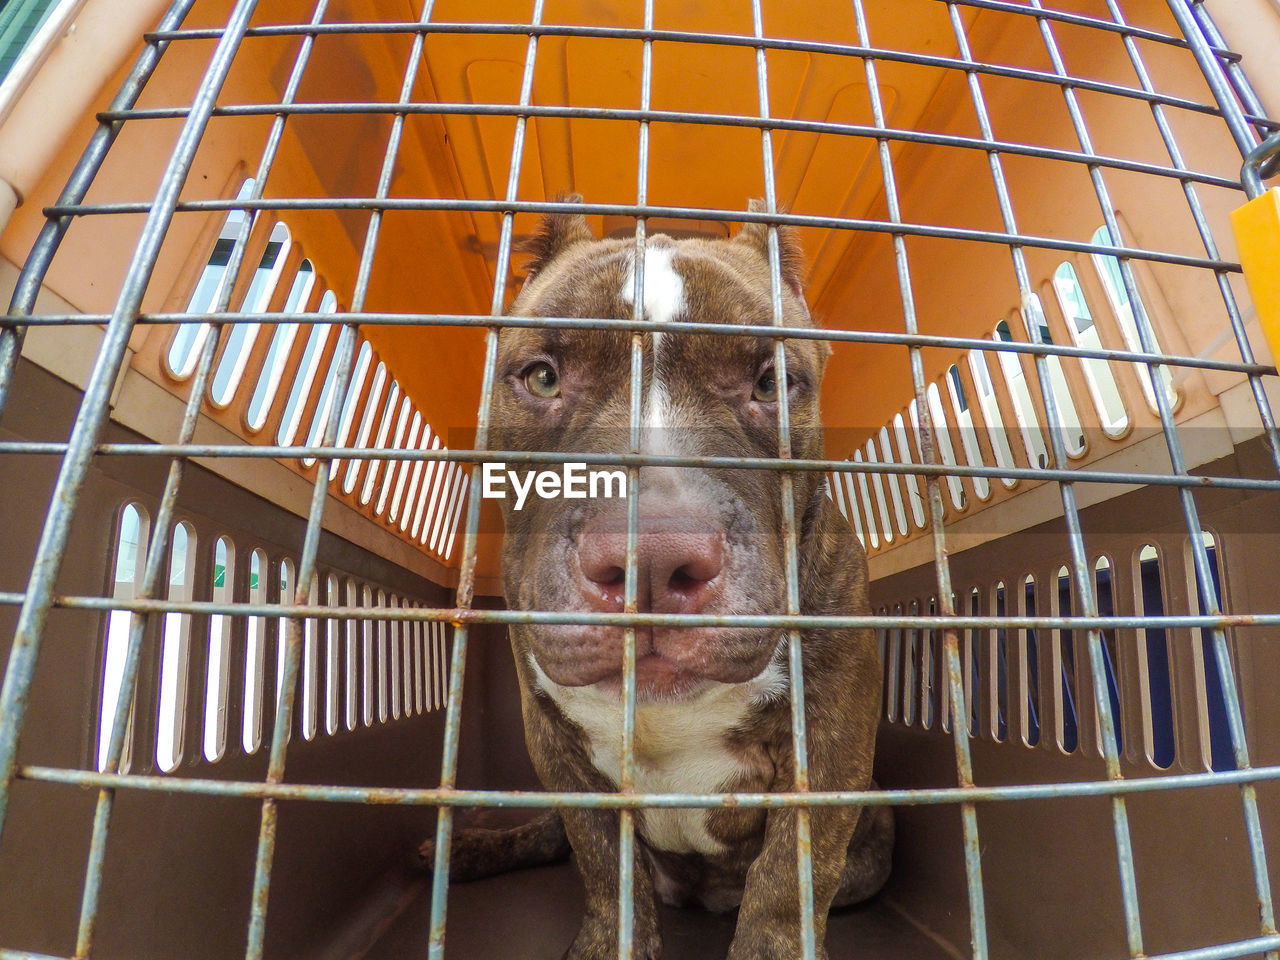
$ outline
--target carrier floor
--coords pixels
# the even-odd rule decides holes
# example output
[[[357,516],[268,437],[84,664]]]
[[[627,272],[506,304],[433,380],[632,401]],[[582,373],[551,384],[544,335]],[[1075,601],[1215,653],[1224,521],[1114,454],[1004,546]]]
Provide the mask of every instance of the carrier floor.
[[[583,893],[573,866],[565,864],[514,873],[478,882],[452,885],[449,898],[446,956],[456,960],[558,960],[571,941],[583,912]],[[953,954],[913,926],[882,898],[868,904],[834,913],[829,920],[827,944],[830,960],[951,960]],[[430,884],[416,879],[398,896],[394,916],[383,921],[370,947],[347,954],[367,960],[395,960],[426,955],[430,924]],[[663,908],[662,915],[665,960],[706,960],[726,954],[735,928],[733,916],[719,916],[695,909]]]

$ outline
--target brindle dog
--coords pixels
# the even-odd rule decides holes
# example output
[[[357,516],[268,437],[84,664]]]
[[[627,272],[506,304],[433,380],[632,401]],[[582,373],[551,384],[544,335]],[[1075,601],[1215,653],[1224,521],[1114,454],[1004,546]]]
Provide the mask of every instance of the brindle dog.
[[[635,790],[649,792],[791,791],[795,782],[786,635],[774,627],[636,628]],[[770,614],[786,612],[781,472],[646,465],[639,471],[638,610],[661,613]],[[794,810],[644,810],[637,814],[634,904],[636,956],[657,959],[662,949],[655,900],[739,912],[730,960],[795,960],[801,953]],[[565,452],[621,452],[629,435],[631,335],[626,331],[507,328],[502,331],[492,403],[495,448]],[[770,338],[667,332],[644,334],[642,452],[697,457],[770,457],[778,455],[778,382]],[[519,679],[528,749],[544,786],[554,791],[616,791],[620,780],[623,634],[620,627],[513,625],[510,632]],[[506,499],[503,577],[507,604],[518,610],[622,611],[626,542],[626,499],[543,499],[531,495],[519,511]],[[811,788],[820,792],[869,788],[882,678],[872,630],[808,630],[801,636]],[[618,956],[618,813],[575,808],[544,816],[515,831],[460,831],[450,861],[456,879],[465,879],[562,856],[566,831],[586,889],[587,916],[566,958],[600,960]],[[732,241],[651,236],[645,258],[645,319],[759,325],[773,323],[766,227],[748,223]],[[531,273],[510,311],[520,317],[630,318],[634,312],[635,242],[596,239],[580,214],[551,214],[533,239]],[[864,550],[826,494],[822,473],[794,471],[792,477],[798,531],[800,608],[808,615],[850,615],[869,611]],[[825,807],[811,811],[816,939],[823,944],[828,908],[857,902],[877,892],[889,876],[893,820],[888,807]],[[786,351],[792,457],[823,457],[818,391],[829,348],[822,340],[790,340]],[[814,327],[802,294],[800,249],[788,230],[779,230],[783,318],[788,327]]]

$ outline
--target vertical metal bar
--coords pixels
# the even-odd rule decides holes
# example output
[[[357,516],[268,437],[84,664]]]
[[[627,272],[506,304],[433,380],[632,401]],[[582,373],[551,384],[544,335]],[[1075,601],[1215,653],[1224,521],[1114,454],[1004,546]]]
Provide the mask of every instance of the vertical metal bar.
[[[1191,11],[1189,0],[1167,0],[1168,6],[1202,71],[1204,78],[1221,110],[1223,118],[1243,156],[1256,144],[1258,138],[1250,127],[1232,87],[1222,70],[1222,65],[1210,47],[1207,39]]]
[[[620,811],[619,860],[619,913],[618,960],[630,960],[634,955],[634,894],[635,812],[624,808]],[[636,705],[636,627],[631,623],[624,630],[622,737],[619,787],[622,793],[634,792],[635,770],[634,744]],[[627,529],[624,568],[624,613],[635,614],[638,608],[638,579],[639,467],[630,464],[627,469]],[[628,451],[637,455],[642,449],[641,430],[643,375],[643,333],[638,328],[631,334],[629,382]],[[643,216],[637,216],[635,232],[633,305],[632,318],[638,322],[644,316],[647,221]],[[637,205],[642,207],[648,204],[648,185],[650,134],[648,121],[640,120],[638,134]],[[650,110],[652,83],[652,40],[645,39],[642,48],[641,111]],[[653,0],[645,0],[644,29],[653,30]],[[655,348],[651,375],[657,377]]]
[[[9,313],[10,321],[19,320],[32,312],[45,275],[72,220],[71,216],[59,216],[46,221],[29,253],[11,298]],[[124,124],[118,121],[99,123],[58,200],[58,205],[81,203]],[[125,81],[107,109],[112,112],[127,110],[134,106],[168,46],[168,41],[146,44]],[[4,408],[15,367],[22,348],[26,326],[15,324],[0,326],[0,412]],[[175,0],[156,29],[162,32],[178,29],[196,0]]]
[[[1240,311],[1225,270],[1215,270],[1215,277],[1243,363],[1257,363]],[[1274,465],[1280,474],[1280,435],[1260,374],[1248,373],[1248,378]],[[1213,237],[1196,188],[1190,181],[1183,180],[1182,185],[1196,228],[1207,256],[1215,260],[1220,259],[1217,243]],[[1173,166],[1181,172],[1188,169],[1162,104],[1152,101],[1150,107]],[[1122,36],[1126,50],[1144,91],[1154,94],[1155,88],[1134,38],[1127,33]],[[1120,25],[1126,22],[1117,0],[1105,0],[1114,21]],[[1051,32],[1044,42],[1051,44],[1055,43]]]
[[[1252,362],[1253,352],[1244,331],[1238,308],[1224,275],[1219,271],[1217,275],[1229,316],[1243,359]],[[1250,375],[1250,382],[1268,437],[1272,455],[1280,471],[1280,442],[1276,438],[1274,421],[1268,400],[1258,377]],[[1190,184],[1183,184],[1206,250],[1212,256],[1217,257],[1216,247],[1198,202],[1198,197]],[[1174,164],[1182,169],[1182,159],[1170,132],[1166,136],[1167,124],[1158,105],[1152,107]],[[1247,106],[1256,113],[1265,113],[1241,71],[1234,88],[1245,97]],[[1210,41],[1222,45],[1223,41],[1207,11],[1197,5],[1194,9],[1197,19],[1208,35]],[[1130,39],[1125,37],[1135,68],[1145,89],[1149,86],[1148,74]],[[1229,663],[1221,631],[1214,631],[1215,656],[1220,671]],[[1123,17],[1113,0],[1107,0],[1115,21],[1123,23]],[[1218,598],[1214,589],[1205,595],[1212,598],[1212,609],[1218,609]],[[1196,556],[1197,580],[1203,592],[1203,580],[1200,574],[1200,558]],[[1228,718],[1230,726],[1236,719],[1236,711],[1231,711]],[[1246,793],[1246,813],[1252,801]],[[1236,747],[1236,735],[1232,730],[1233,752]],[[1229,677],[1234,688],[1234,674],[1222,674]],[[1241,757],[1237,751],[1235,759],[1239,764]],[[1263,926],[1267,933],[1267,923],[1264,915]]]
[[[1112,802],[1113,830],[1116,840],[1127,941],[1132,957],[1143,953],[1143,940],[1128,816],[1124,798],[1117,795]],[[1058,482],[1080,604],[1085,616],[1096,616],[1096,603],[1073,483]],[[1088,631],[1088,646],[1096,696],[1104,732],[1103,739],[1108,778],[1121,779],[1109,699],[1106,691],[1100,632]],[[970,92],[983,138],[994,140],[989,113],[958,5],[947,3],[961,58],[975,66],[967,71]],[[1068,463],[1061,432],[1057,425],[1062,422],[1044,354],[1037,354],[1035,360],[1052,454],[1057,465]],[[1042,312],[1035,295],[1021,246],[1011,245],[1010,250],[1021,300],[1024,323],[1032,342],[1039,344]],[[1005,232],[1017,235],[1017,225],[999,151],[992,149],[988,156]],[[1072,91],[1064,85],[1064,93],[1071,95]]]
[[[821,945],[816,943],[812,853],[811,810],[808,806],[795,807],[797,872],[802,960],[815,960]],[[810,789],[801,637],[798,630],[787,630],[793,750],[795,769],[794,789],[802,792]],[[781,475],[781,495],[787,614],[797,616],[801,611],[798,564],[798,534],[795,513],[794,480],[792,473],[784,471]],[[778,208],[771,130],[765,125],[771,117],[766,52],[763,44],[755,48],[757,89],[766,213],[777,214]],[[790,459],[792,455],[786,340],[780,337],[775,340],[774,359],[778,397],[779,459]],[[784,326],[780,248],[777,223],[768,223],[767,228],[772,324],[780,328]],[[764,39],[761,0],[752,0],[753,34],[756,39]]]
[[[250,921],[246,945],[246,960],[258,960],[262,956],[278,815],[276,801],[269,798],[263,801],[256,856]],[[282,696],[278,698],[266,783],[278,783],[283,779],[286,750],[296,694],[303,625],[298,618],[289,618]],[[299,560],[294,603],[305,603],[315,571],[321,523],[334,467],[334,461],[316,458],[316,474],[302,552]],[[351,302],[351,313],[358,313],[363,309],[379,235],[381,211],[375,208],[371,213]],[[358,332],[357,324],[344,324],[334,351],[336,367],[331,395],[338,399],[346,395],[356,355]],[[377,190],[379,201],[388,195],[401,139],[404,113],[396,113],[385,149]],[[421,62],[424,33],[415,32],[398,99],[399,106],[408,104]],[[292,103],[315,36],[307,33],[282,103]],[[321,446],[332,446],[336,440],[343,403],[336,399],[327,411]],[[279,115],[264,160],[274,155],[285,117]],[[328,0],[320,0],[313,15],[312,24],[322,22]],[[419,21],[424,24],[429,20],[434,0],[426,0]]]
[[[0,831],[4,820],[15,767],[17,745],[43,630],[52,602],[52,591],[60,569],[74,513],[101,429],[108,418],[110,396],[122,365],[132,329],[185,180],[218,95],[257,0],[239,0],[218,43],[169,160],[94,363],[55,486],[17,626],[0,697]]]
[[[468,634],[467,624],[457,623],[454,631],[442,758],[441,788],[450,790],[455,784],[461,717],[462,690]],[[443,960],[453,813],[452,807],[444,806],[438,809],[435,860],[433,873],[428,960]],[[469,609],[473,603],[477,557],[481,498],[476,492],[481,489],[480,464],[472,464],[467,516],[456,601],[457,608]],[[488,449],[492,395],[496,374],[499,327],[494,325],[486,329],[486,349],[474,447],[482,451]],[[503,214],[495,267],[491,317],[500,317],[504,310],[515,213],[506,210]],[[506,196],[508,204],[517,198],[528,117],[521,115],[516,118]],[[520,107],[528,107],[532,98],[533,79],[537,58],[538,34],[529,33],[520,94]],[[529,26],[534,27],[541,25],[545,0],[535,0]]]
[[[1275,915],[1264,839],[1254,784],[1241,784],[1241,795],[1263,936],[1276,933]],[[1250,763],[1236,678],[1224,630],[1219,628],[1212,631],[1215,658],[1219,669],[1235,761],[1240,769],[1249,769]],[[1192,489],[1179,488],[1179,496],[1191,544],[1192,556],[1200,593],[1210,614],[1219,615],[1221,611]],[[1157,364],[1150,364],[1150,378],[1173,471],[1180,476],[1189,474],[1174,421],[1170,398],[1159,377]],[[1119,225],[1099,165],[1090,164],[1090,176],[1113,243],[1120,243]],[[1063,93],[1078,140],[1086,153],[1094,155],[1091,139],[1074,90],[1064,83]],[[1056,73],[1066,79],[1067,73],[1050,23],[1040,17],[1040,30]],[[1143,351],[1157,352],[1157,343],[1147,311],[1135,308],[1134,317]],[[1128,297],[1133,304],[1141,303],[1131,265],[1124,257],[1118,261]],[[1215,77],[1206,76],[1217,97],[1222,83],[1221,66],[1215,57],[1211,57]],[[1268,403],[1259,383],[1255,392],[1264,425],[1268,424]],[[1185,36],[1194,49],[1198,43],[1207,50],[1205,39],[1193,24],[1197,37]],[[1199,211],[1193,190],[1184,183],[1193,215]],[[1213,243],[1206,224],[1200,232],[1207,248]],[[1244,353],[1249,350],[1241,327],[1237,336]],[[1280,959],[1280,952],[1268,951],[1268,960]],[[1176,154],[1176,145],[1170,145],[1171,158]],[[1274,426],[1272,422],[1271,436],[1274,456]],[[1030,0],[1039,9],[1041,0]],[[1229,315],[1234,301],[1228,301]],[[1046,382],[1041,389],[1050,393]],[[1166,142],[1172,144],[1171,133]],[[1208,62],[1201,61],[1202,70]]]
[[[83,958],[90,955],[100,893],[109,827],[114,801],[114,789],[104,788],[99,791],[93,823],[78,925],[76,955]],[[148,620],[147,615],[135,614],[131,617],[119,692],[113,709],[111,731],[103,766],[107,773],[118,773],[129,726],[127,719],[132,710],[144,633]],[[185,458],[173,458],[170,463],[166,482],[151,529],[151,539],[136,597],[153,598],[165,567],[174,508],[186,462]],[[179,444],[189,443],[193,436],[216,346],[214,338],[207,338],[194,375],[179,434]],[[247,223],[238,240],[241,255],[248,236]],[[140,88],[129,94],[131,101],[136,101]],[[230,295],[231,285],[226,285],[224,300]],[[104,141],[108,147],[113,135]],[[223,301],[217,309],[226,309]],[[61,221],[51,221],[46,228]],[[105,156],[104,151],[95,168]]]
[[[93,824],[78,926],[76,957],[86,957],[90,954],[100,892],[110,820],[113,809],[115,789],[99,789]],[[137,595],[139,599],[154,598],[166,588],[161,579],[166,570],[175,506],[187,459],[178,457],[170,460],[166,482],[155,517],[142,580]],[[126,718],[132,706],[141,659],[141,652],[148,615],[135,612],[131,617],[122,680],[114,711],[105,769],[111,773],[118,772],[125,741]],[[206,337],[194,373],[179,432],[178,443],[187,444],[193,437],[216,348],[216,337]]]
[[[968,802],[961,804],[961,813],[973,959],[986,960],[988,953],[984,888],[981,867],[981,856],[975,804]],[[940,478],[935,473],[925,477],[940,613],[945,616],[954,615]],[[932,465],[941,465],[925,384],[922,349],[913,345],[908,348],[913,390],[920,422],[921,459]],[[914,335],[919,332],[904,234],[897,232],[892,237],[906,333]],[[894,225],[902,222],[896,181],[888,136],[876,138],[888,215]],[[957,705],[957,714],[967,714],[954,631],[948,631],[945,647],[952,702]],[[959,786],[974,786],[970,747],[964,724],[952,723]],[[864,64],[874,123],[879,131],[887,128],[874,57],[865,57]],[[852,0],[860,46],[871,46],[863,0]]]
[[[87,957],[91,950],[108,831],[115,791],[106,787],[99,791],[81,906],[76,956]],[[174,510],[187,461],[186,457],[172,458],[154,523],[143,578],[136,595],[140,598],[155,598],[164,571]],[[123,749],[125,720],[133,700],[147,614],[132,614],[123,673],[105,765],[108,772],[117,772]],[[193,440],[217,346],[217,336],[206,336],[192,378],[177,441],[183,447]],[[229,282],[224,282],[213,312],[226,312],[244,262],[245,251],[257,216],[245,216],[225,267]],[[284,120],[282,115],[276,118],[256,175],[250,199],[258,200],[277,151]],[[285,96],[285,102],[292,101],[314,38],[307,34],[303,40]],[[327,0],[320,0],[313,22],[318,22]]]
[[[1256,116],[1265,117],[1268,113],[1239,61],[1225,60],[1220,61],[1231,85],[1246,109]],[[1196,21],[1210,44],[1222,50],[1229,47],[1212,16],[1202,0],[1194,0],[1191,9]],[[1259,136],[1266,137],[1267,127],[1255,123],[1254,127]],[[1127,33],[1125,39],[1131,39]]]

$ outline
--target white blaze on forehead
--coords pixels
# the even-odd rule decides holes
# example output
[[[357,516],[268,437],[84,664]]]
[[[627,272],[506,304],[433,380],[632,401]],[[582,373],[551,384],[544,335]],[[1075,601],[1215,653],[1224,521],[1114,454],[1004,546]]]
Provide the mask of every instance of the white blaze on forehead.
[[[673,262],[675,251],[668,241],[662,240],[646,246],[644,258],[643,285],[643,317],[656,323],[672,322],[685,311],[684,279],[676,269]],[[656,431],[664,431],[672,426],[672,406],[658,363],[658,354],[661,348],[662,335],[661,331],[652,333],[654,373],[645,402],[644,426],[652,432],[648,446],[670,446],[669,440]],[[624,302],[634,305],[636,277],[634,254],[631,255],[620,295]],[[649,452],[661,452],[650,448]]]
[[[648,320],[659,323],[672,321],[685,310],[684,280],[673,265],[674,248],[667,244],[647,246],[645,250],[643,278],[644,286],[643,314]],[[634,304],[636,276],[634,254],[632,254],[620,294],[625,303]],[[656,350],[661,332],[653,334]]]

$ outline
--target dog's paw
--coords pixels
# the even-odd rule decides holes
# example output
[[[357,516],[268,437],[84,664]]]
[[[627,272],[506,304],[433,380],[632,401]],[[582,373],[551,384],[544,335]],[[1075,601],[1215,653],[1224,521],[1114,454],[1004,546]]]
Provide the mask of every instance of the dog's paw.
[[[618,929],[616,920],[595,919],[588,917],[571,946],[565,954],[563,960],[615,960],[618,956],[617,935]],[[635,960],[659,960],[661,953],[661,940],[656,930],[646,933],[636,930],[633,936]]]
[[[727,960],[798,960],[803,954],[798,935],[794,936],[778,931],[746,931],[739,928],[729,950]],[[825,947],[819,943],[816,954],[818,960],[829,960]]]

